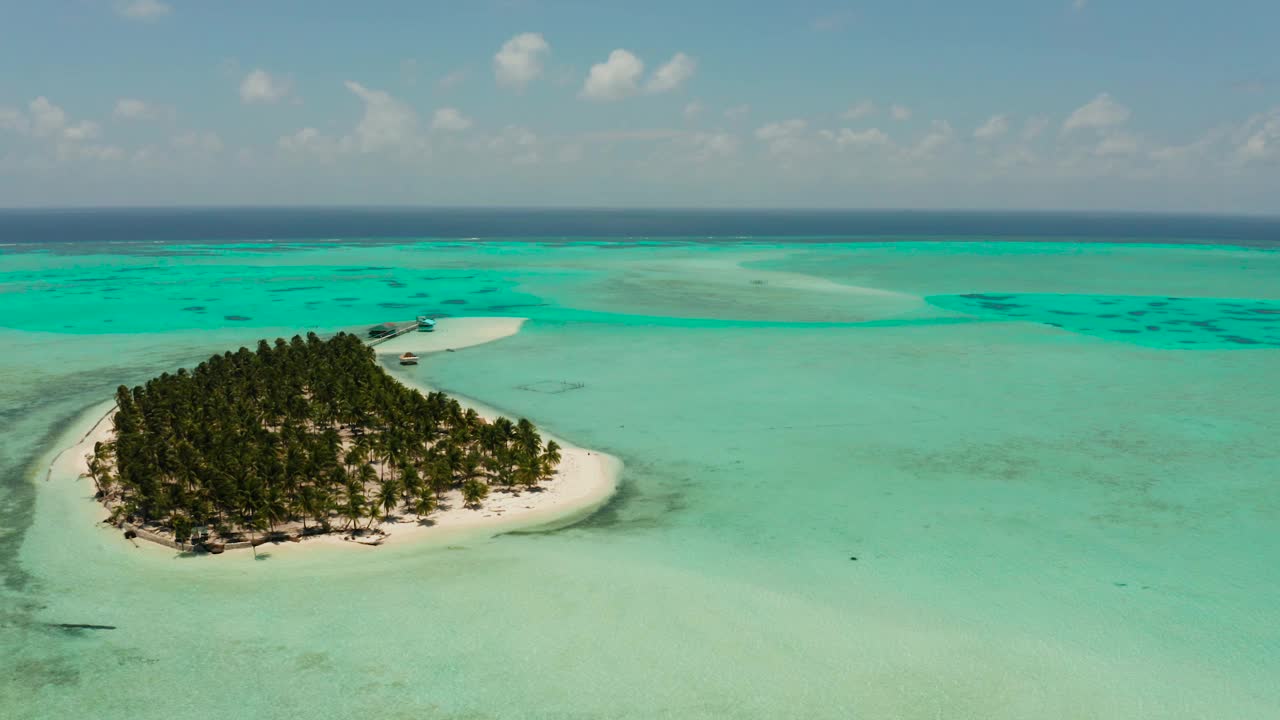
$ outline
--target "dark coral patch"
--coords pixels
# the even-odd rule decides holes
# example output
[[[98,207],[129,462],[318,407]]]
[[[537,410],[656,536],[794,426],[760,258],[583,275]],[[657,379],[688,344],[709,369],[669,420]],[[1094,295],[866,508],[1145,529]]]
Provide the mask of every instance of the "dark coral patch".
[[[251,317],[246,316],[234,315],[226,315],[223,319],[230,321],[246,321],[251,320]]]
[[[442,304],[459,305],[467,304],[467,301],[462,299],[451,299],[442,301]]]

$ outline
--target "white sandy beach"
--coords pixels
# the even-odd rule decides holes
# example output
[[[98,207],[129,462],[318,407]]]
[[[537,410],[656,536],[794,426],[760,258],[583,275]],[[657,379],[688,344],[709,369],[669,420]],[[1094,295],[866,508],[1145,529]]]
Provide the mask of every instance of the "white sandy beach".
[[[542,484],[540,491],[512,493],[494,489],[479,509],[464,508],[460,490],[446,494],[442,507],[423,521],[413,514],[389,522],[376,522],[373,527],[386,533],[385,545],[431,540],[455,539],[460,535],[479,533],[491,535],[520,528],[555,525],[580,518],[601,506],[615,493],[622,466],[619,458],[582,447],[544,432],[542,437],[554,440],[562,446],[562,459],[554,477]],[[428,354],[474,346],[514,335],[525,322],[525,318],[449,318],[439,320],[434,333],[410,333],[374,347],[381,359],[392,358],[411,351],[429,362]],[[92,410],[88,420],[92,424],[76,444],[55,456],[47,476],[52,481],[74,480],[86,497],[92,495],[85,456],[91,453],[96,442],[111,440],[113,433],[110,421],[114,405],[106,402]],[[281,543],[278,548],[324,545],[360,546],[343,533],[307,537],[302,543]],[[468,398],[453,396],[463,405],[491,421],[502,413]],[[394,371],[390,375],[424,393],[433,389],[409,381]],[[94,517],[101,518],[102,505],[90,499]]]

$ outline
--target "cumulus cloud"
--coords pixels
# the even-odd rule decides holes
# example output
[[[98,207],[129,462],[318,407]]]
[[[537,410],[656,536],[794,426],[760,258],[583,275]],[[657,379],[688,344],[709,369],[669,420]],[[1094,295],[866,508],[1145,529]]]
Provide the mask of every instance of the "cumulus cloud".
[[[1130,115],[1129,109],[1115,101],[1108,93],[1101,93],[1089,102],[1073,111],[1064,122],[1062,128],[1063,132],[1070,132],[1081,129],[1089,129],[1100,130],[1123,124],[1129,119]]]
[[[113,116],[119,119],[137,120],[173,119],[177,112],[171,107],[158,105],[134,98],[120,98],[114,106]]]
[[[223,143],[218,134],[211,131],[188,131],[173,137],[170,144],[175,149],[183,152],[213,155],[220,153],[224,147]]]
[[[432,129],[451,131],[460,131],[468,129],[472,126],[472,120],[461,113],[458,109],[450,107],[445,107],[435,111],[432,122]]]
[[[64,110],[50,101],[45,96],[40,96],[29,103],[30,123],[31,132],[37,137],[43,138],[61,135],[67,124],[67,117]]]
[[[1002,114],[992,115],[985,123],[975,129],[973,134],[976,139],[985,141],[995,139],[1004,135],[1008,130],[1009,123],[1007,117]]]
[[[240,96],[243,103],[273,103],[285,98],[290,94],[291,86],[289,80],[276,77],[261,69],[255,69],[248,73],[241,83],[239,90]]]
[[[954,132],[950,124],[945,121],[935,121],[930,132],[923,137],[910,151],[911,156],[917,158],[926,158],[952,141]]]
[[[25,134],[30,130],[29,123],[24,113],[12,108],[0,108],[0,130],[10,130]]]
[[[799,149],[805,144],[804,136],[808,128],[807,121],[797,118],[771,123],[758,127],[754,133],[756,139],[767,144],[770,153],[776,155],[786,154]]]
[[[360,98],[365,103],[365,111],[355,129],[351,140],[355,148],[363,152],[375,152],[414,144],[418,121],[416,113],[402,102],[384,91],[368,88],[354,81],[348,81],[344,84],[348,90]]]
[[[541,34],[526,32],[513,37],[506,42],[495,55],[493,61],[494,70],[497,82],[501,85],[522,90],[533,80],[542,75],[544,59],[550,51],[550,47]]]
[[[636,93],[639,89],[638,82],[643,73],[644,63],[636,56],[623,48],[612,51],[606,61],[592,66],[580,92],[581,96],[588,99],[606,101],[620,99]]]
[[[672,59],[658,69],[649,80],[646,86],[646,90],[651,93],[661,93],[677,89],[694,74],[697,64],[695,60],[682,52],[677,52]]]
[[[121,0],[115,4],[116,13],[123,17],[135,20],[149,21],[156,20],[171,13],[171,6],[159,0]]]
[[[840,148],[865,149],[888,146],[892,143],[887,134],[876,128],[858,131],[847,128],[841,128],[838,133],[833,134],[832,138]]]
[[[1130,134],[1120,132],[1106,134],[1094,149],[1094,154],[1100,157],[1135,155],[1138,151],[1138,140]]]
[[[856,120],[871,116],[875,113],[877,109],[875,104],[868,100],[863,100],[849,107],[841,116],[846,119]]]
[[[113,160],[123,158],[123,151],[118,147],[93,143],[101,134],[101,127],[93,121],[83,120],[72,122],[64,110],[44,96],[40,96],[30,102],[25,113],[11,108],[0,108],[0,128],[15,131],[44,142],[44,147],[52,148],[55,158],[60,161],[80,159]]]
[[[1246,163],[1267,160],[1280,156],[1280,107],[1265,114],[1256,115],[1248,120],[1237,134],[1239,139],[1235,152],[1237,159]]]
[[[737,138],[725,132],[716,132],[712,133],[696,133],[687,140],[692,149],[689,156],[698,163],[704,163],[715,159],[729,157],[737,153],[739,143]]]
[[[890,114],[893,119],[899,121],[904,121],[910,119],[912,116],[912,110],[906,106],[895,104],[890,107]]]

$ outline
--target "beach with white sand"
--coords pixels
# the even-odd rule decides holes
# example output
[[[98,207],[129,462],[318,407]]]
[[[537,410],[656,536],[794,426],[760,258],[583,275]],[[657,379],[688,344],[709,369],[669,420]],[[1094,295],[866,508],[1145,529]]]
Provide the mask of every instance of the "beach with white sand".
[[[616,457],[576,445],[565,439],[547,435],[561,446],[561,459],[553,476],[533,489],[495,489],[476,507],[467,507],[460,490],[454,489],[441,496],[438,508],[425,517],[403,512],[373,519],[368,527],[355,534],[336,529],[331,533],[303,535],[294,522],[281,526],[287,535],[291,534],[304,547],[335,544],[351,546],[393,544],[398,545],[422,541],[456,541],[460,536],[498,533],[538,526],[553,526],[582,518],[605,503],[616,491],[623,464]],[[411,332],[376,346],[377,353],[395,379],[425,394],[435,391],[396,371],[393,360],[406,351],[428,360],[433,353],[452,352],[506,338],[518,332],[527,319],[495,317],[439,319],[433,332]],[[76,495],[94,494],[88,475],[88,461],[97,443],[111,443],[115,435],[112,425],[114,405],[109,402],[87,412],[79,424],[91,423],[76,443],[55,456],[46,475],[49,482],[64,484],[74,480]],[[130,538],[121,537],[121,544],[148,545],[147,539],[171,543],[173,538],[165,532],[131,527]],[[479,402],[459,397],[458,402],[491,423],[502,413]],[[94,516],[102,513],[101,503],[92,499]],[[272,543],[286,548],[293,544],[286,540]]]

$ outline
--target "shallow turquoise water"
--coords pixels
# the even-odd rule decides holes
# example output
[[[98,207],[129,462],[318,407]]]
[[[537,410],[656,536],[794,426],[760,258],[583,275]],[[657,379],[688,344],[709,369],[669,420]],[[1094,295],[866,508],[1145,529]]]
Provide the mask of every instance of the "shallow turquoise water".
[[[1266,311],[1280,306],[1280,253],[1222,248],[998,244],[541,246],[424,244],[395,247],[185,247],[170,255],[0,255],[0,467],[5,472],[0,705],[20,717],[384,716],[389,717],[1271,718],[1280,702],[1280,534],[1277,367]],[[42,469],[75,418],[115,388],[261,335],[372,324],[422,312],[531,316],[517,337],[424,360],[414,377],[528,417],[577,442],[617,454],[628,463],[620,496],[600,513],[567,530],[519,533],[442,548],[389,548],[189,559],[133,549],[88,523],[95,511]],[[109,632],[51,628],[63,622],[115,625]]]

